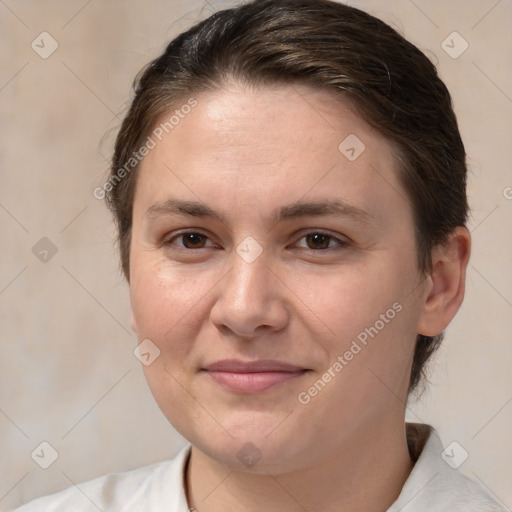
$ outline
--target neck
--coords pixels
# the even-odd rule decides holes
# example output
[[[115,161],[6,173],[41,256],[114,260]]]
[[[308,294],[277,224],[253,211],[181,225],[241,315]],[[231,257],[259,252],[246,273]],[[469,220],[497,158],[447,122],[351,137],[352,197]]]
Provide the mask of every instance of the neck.
[[[357,433],[331,452],[331,456],[317,465],[290,472],[277,474],[257,474],[229,469],[192,447],[190,458],[186,472],[186,491],[190,507],[200,512],[232,512],[241,510],[252,512],[264,510],[270,512],[282,511],[335,512],[354,512],[362,510],[369,512],[381,512],[388,509],[397,498],[414,465],[409,453],[404,422],[402,417],[400,424],[386,425],[381,421]]]

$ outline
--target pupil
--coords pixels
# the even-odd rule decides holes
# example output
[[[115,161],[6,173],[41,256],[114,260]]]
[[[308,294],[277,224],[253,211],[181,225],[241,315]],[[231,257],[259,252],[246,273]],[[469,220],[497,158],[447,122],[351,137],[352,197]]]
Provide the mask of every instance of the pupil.
[[[188,242],[191,242],[191,246],[192,245],[200,244],[202,237],[202,235],[196,233],[192,233],[187,235],[184,240],[185,240],[185,245],[188,246]]]
[[[328,240],[329,236],[322,234],[315,234],[313,235],[308,235],[310,241],[313,240],[313,245],[316,245],[316,249],[320,246],[317,244],[320,244],[322,248],[324,248],[328,247]]]

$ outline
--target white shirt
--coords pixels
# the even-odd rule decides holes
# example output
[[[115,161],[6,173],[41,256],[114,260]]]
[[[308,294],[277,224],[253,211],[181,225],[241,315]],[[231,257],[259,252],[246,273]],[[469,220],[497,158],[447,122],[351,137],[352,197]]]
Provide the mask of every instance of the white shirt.
[[[188,512],[188,507],[184,487],[184,471],[190,452],[191,445],[187,444],[174,459],[156,463],[128,471],[108,474],[48,496],[38,498],[18,508],[14,512],[99,512]],[[497,504],[479,484],[463,475],[458,469],[453,469],[441,456],[443,447],[437,432],[429,425],[407,423],[407,434],[410,452],[415,464],[398,498],[386,512],[506,512],[506,509]],[[457,456],[453,450],[447,451],[448,458]]]

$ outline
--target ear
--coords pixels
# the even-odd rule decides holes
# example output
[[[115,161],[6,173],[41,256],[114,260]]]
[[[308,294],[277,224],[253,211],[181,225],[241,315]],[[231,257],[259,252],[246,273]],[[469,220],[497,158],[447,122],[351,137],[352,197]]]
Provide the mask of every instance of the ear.
[[[448,241],[435,247],[432,253],[432,271],[428,278],[418,323],[417,333],[427,336],[435,336],[441,333],[449,324],[458,310],[464,298],[466,271],[469,259],[471,247],[471,236],[466,227],[457,227],[450,235]]]

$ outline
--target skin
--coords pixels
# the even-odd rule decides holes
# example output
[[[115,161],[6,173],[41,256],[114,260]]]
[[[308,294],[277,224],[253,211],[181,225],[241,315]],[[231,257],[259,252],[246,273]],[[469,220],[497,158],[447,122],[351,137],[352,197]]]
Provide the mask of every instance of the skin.
[[[395,501],[413,466],[407,448],[404,421],[410,369],[417,334],[436,335],[446,327],[462,303],[471,236],[465,228],[457,228],[446,245],[435,249],[432,275],[422,276],[418,271],[411,203],[398,181],[392,145],[361,119],[351,104],[325,92],[295,85],[258,88],[232,84],[217,91],[196,95],[198,104],[145,158],[140,167],[134,203],[130,266],[132,324],[139,341],[149,339],[160,349],[160,356],[143,370],[155,400],[172,425],[192,443],[186,487],[189,503],[199,511],[384,511]],[[223,359],[270,359],[291,363],[308,371],[273,388],[250,394],[232,391],[217,384],[202,367]],[[402,308],[306,406],[298,401],[298,394],[308,390],[350,347],[359,334],[374,324],[397,302]],[[341,200],[368,213],[367,221],[348,215],[308,215],[274,222],[274,210],[297,201]],[[202,202],[223,215],[225,219],[146,211],[170,198]],[[367,148],[352,162],[337,148],[349,134],[355,134]],[[235,250],[250,235],[263,251],[249,264]],[[236,455],[247,442],[260,459],[249,468]],[[319,241],[306,235],[320,232],[332,237]],[[179,237],[185,232],[199,233],[205,237]]]

